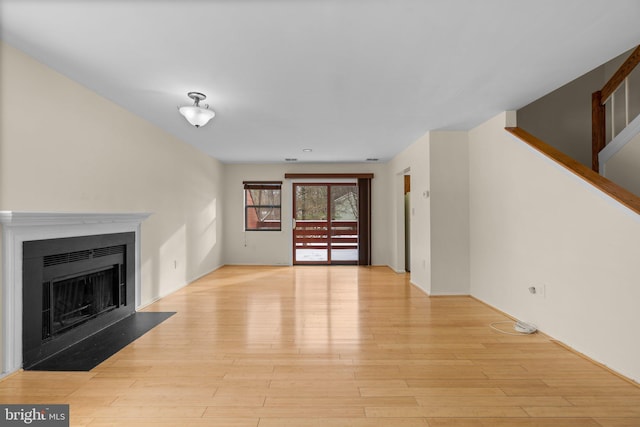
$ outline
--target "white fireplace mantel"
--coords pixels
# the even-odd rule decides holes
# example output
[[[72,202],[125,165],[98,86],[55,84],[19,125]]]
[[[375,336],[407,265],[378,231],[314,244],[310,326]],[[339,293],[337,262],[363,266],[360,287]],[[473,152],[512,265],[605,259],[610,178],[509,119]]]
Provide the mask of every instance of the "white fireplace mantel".
[[[142,221],[148,217],[151,213],[75,213],[0,211],[0,224],[2,228],[2,305],[3,309],[2,320],[2,370],[0,378],[21,368],[22,361],[22,245],[26,241],[127,232],[135,232],[135,281],[136,307],[140,306],[140,230]]]

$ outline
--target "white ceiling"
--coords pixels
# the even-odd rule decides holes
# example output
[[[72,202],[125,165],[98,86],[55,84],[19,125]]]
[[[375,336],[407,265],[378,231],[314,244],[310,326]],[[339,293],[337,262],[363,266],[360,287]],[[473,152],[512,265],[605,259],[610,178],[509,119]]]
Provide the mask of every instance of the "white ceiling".
[[[518,109],[640,43],[640,0],[0,0],[0,34],[4,41],[225,163],[272,163],[295,157],[301,162],[361,162],[368,158],[388,160],[431,129],[466,130],[505,110]],[[192,128],[177,112],[176,106],[192,103],[185,94],[190,91],[202,91],[217,115],[205,128]]]

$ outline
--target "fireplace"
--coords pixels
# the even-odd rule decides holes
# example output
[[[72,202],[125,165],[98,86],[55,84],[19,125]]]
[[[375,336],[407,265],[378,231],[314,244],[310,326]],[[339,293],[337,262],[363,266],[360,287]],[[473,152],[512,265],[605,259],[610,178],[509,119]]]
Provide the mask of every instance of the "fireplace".
[[[29,241],[23,242],[23,320],[22,325],[23,365],[25,369],[119,321],[135,312],[135,279],[134,275],[135,257],[135,232],[120,233]]]
[[[142,222],[149,217],[150,213],[90,212],[44,212],[0,211],[0,224],[2,239],[2,308],[0,312],[1,368],[0,379],[37,360],[33,355],[43,351],[56,352],[67,344],[91,333],[88,328],[105,328],[126,312],[133,311],[140,306],[141,270],[140,242]],[[48,256],[48,263],[55,263],[54,258],[69,258],[77,266],[90,261],[81,259],[91,250],[89,258],[108,261],[101,265],[81,268],[79,272],[48,275],[53,271],[66,267],[49,265],[52,270],[36,274],[36,287],[26,286],[23,273],[34,274],[35,269],[26,265],[33,261],[23,259],[24,246],[30,242],[56,240],[65,244],[76,238],[89,238],[93,236],[132,234],[136,242],[109,241],[70,249],[42,250],[40,255],[30,255],[29,259],[40,256],[44,267],[44,256]],[[93,293],[109,289],[113,296],[92,303],[93,307],[72,312],[81,307],[63,309],[61,316],[43,315],[43,300],[50,291],[49,301],[57,293],[79,291],[82,282],[82,295],[76,295],[76,301],[94,299]],[[51,337],[43,332],[43,324],[47,329],[46,318],[51,322]],[[121,263],[114,258],[123,256],[125,267],[112,267]],[[83,282],[75,276],[88,272],[89,277]],[[38,295],[25,302],[24,292]],[[126,288],[119,287],[121,278],[126,277]],[[25,342],[25,328],[30,329],[29,338]],[[113,252],[119,252],[123,244],[125,251],[121,256]],[[90,277],[96,272],[103,278]],[[39,342],[37,347],[32,343],[37,337]],[[46,286],[45,273],[48,281],[54,283]],[[117,269],[118,283],[114,284],[116,273]]]

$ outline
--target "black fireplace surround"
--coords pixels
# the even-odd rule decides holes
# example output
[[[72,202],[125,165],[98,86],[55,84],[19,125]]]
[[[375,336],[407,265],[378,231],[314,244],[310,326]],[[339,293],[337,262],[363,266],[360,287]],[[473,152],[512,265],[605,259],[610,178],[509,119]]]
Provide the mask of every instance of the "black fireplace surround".
[[[27,369],[72,345],[135,313],[135,232],[120,233],[23,242],[23,367]]]

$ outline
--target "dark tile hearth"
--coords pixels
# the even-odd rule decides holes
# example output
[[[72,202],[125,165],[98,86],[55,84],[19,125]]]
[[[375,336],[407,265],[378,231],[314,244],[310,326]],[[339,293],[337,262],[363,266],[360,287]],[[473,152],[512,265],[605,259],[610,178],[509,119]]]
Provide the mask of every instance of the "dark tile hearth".
[[[24,369],[36,371],[89,371],[108,358],[176,313],[174,312],[137,312],[123,319],[101,331],[32,366]]]

